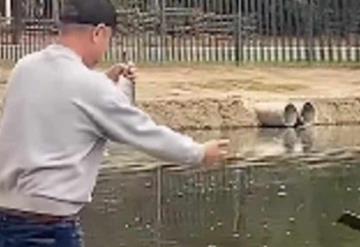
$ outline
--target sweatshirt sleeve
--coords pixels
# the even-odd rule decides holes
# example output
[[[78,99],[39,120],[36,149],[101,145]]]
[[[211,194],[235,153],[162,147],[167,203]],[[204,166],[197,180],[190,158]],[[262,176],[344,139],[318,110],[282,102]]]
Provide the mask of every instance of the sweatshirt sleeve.
[[[204,156],[204,147],[189,137],[176,132],[167,127],[158,125],[145,113],[141,110],[131,105],[126,95],[120,92],[114,87],[103,90],[94,90],[84,97],[74,99],[73,103],[90,118],[90,119],[103,134],[107,138],[116,142],[126,143],[153,156],[164,160],[181,163],[190,164],[200,164]]]
[[[126,78],[122,76],[120,76],[119,80],[116,86],[120,92],[121,93],[122,93],[128,98],[129,102],[133,105],[135,104],[135,100],[134,97],[135,93],[133,91],[134,89],[133,82]]]

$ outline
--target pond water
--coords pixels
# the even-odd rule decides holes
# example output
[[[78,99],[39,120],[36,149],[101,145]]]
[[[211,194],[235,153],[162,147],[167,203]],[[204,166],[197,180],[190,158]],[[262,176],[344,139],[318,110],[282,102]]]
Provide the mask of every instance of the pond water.
[[[232,131],[188,132],[199,140],[212,138],[227,137],[231,139],[232,153],[237,158],[220,166],[212,168],[174,166],[159,161],[121,145],[110,144],[109,156],[105,159],[95,192],[93,203],[85,209],[82,216],[87,247],[143,246],[206,247],[258,246],[263,247],[279,246],[345,247],[360,246],[360,231],[355,231],[336,222],[345,210],[351,210],[360,214],[360,126],[351,127],[321,127],[297,130],[289,129],[244,129]]]

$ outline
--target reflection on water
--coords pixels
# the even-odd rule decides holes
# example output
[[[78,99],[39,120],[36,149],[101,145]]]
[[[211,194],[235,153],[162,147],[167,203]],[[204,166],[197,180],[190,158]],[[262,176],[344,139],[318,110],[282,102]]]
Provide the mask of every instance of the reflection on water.
[[[283,246],[344,247],[360,245],[360,233],[334,223],[344,210],[349,209],[360,213],[360,147],[360,127],[304,129],[300,130],[280,130],[272,129],[262,130],[248,129],[220,132],[195,132],[189,133],[201,141],[213,137],[230,137],[234,146],[232,153],[240,158],[225,166],[210,170],[195,167],[181,170],[174,167],[149,166],[148,163],[160,164],[153,159],[121,146],[112,146],[109,159],[105,164],[98,182],[93,203],[84,211],[83,218],[86,234],[87,246],[177,246],[182,247],[247,246]]]

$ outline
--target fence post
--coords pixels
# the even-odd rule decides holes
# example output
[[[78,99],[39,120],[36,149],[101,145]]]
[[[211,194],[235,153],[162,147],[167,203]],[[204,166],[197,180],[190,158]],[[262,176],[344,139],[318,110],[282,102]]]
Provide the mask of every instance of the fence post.
[[[22,14],[21,1],[17,0],[18,1],[14,1],[14,14],[13,12],[14,17],[12,25],[13,29],[12,34],[12,42],[13,44],[17,44],[19,43],[22,29]]]
[[[307,32],[306,39],[306,58],[309,63],[313,62],[315,57],[314,55],[315,50],[314,33],[314,16],[315,10],[314,12],[315,5],[313,0],[310,0],[308,5],[309,9],[308,13],[309,15],[307,29],[306,34]]]
[[[5,3],[5,10],[6,24],[10,25],[11,24],[12,12],[12,7],[11,5],[12,1],[10,0],[6,0]]]
[[[166,18],[165,14],[166,8],[166,0],[161,0],[160,15],[160,46],[161,62],[162,64],[165,60],[165,51],[167,47],[163,47],[165,46],[166,25],[166,21],[165,18]]]
[[[235,55],[236,65],[239,66],[242,61],[242,7],[241,9],[242,4],[242,0],[237,0],[237,13],[236,18],[235,43]]]
[[[60,5],[59,1],[61,0],[52,0],[52,17],[55,22],[56,26],[59,22],[60,16],[59,18],[60,12]]]

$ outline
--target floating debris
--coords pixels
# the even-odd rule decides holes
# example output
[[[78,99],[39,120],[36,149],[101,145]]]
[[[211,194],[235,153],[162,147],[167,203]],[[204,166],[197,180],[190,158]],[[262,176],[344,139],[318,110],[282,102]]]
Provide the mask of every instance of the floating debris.
[[[151,188],[152,187],[152,183],[150,182],[146,182],[145,184],[145,188]]]
[[[179,197],[183,197],[184,195],[184,193],[182,192],[178,192],[177,195]]]
[[[286,197],[287,196],[287,192],[283,191],[280,191],[276,194],[280,197]]]

